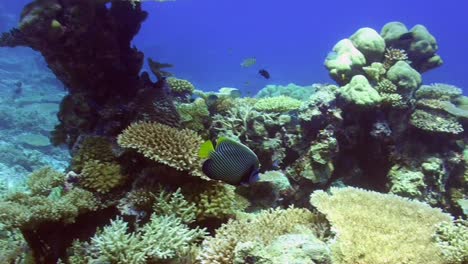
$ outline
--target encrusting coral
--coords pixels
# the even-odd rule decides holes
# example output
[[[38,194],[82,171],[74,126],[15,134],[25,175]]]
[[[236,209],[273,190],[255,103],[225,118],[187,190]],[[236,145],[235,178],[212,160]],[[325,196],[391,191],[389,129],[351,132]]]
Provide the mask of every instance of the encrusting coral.
[[[148,158],[154,161],[161,163],[178,170],[187,172],[195,176],[199,176],[203,175],[201,171],[201,161],[198,155],[199,146],[204,142],[201,137],[193,131],[188,129],[179,129],[153,122],[139,122],[131,125],[124,130],[118,137],[118,144],[125,148],[134,149]]]
[[[436,232],[436,225],[444,221],[451,221],[451,216],[436,208],[432,208],[426,204],[390,194],[384,194],[351,187],[344,188],[331,188],[331,195],[321,191],[315,191],[311,196],[311,202],[330,222],[332,228],[336,233],[336,241],[331,244],[333,264],[370,263],[374,264],[387,263],[399,263],[418,264],[422,263],[433,264],[443,264],[444,260],[441,255],[441,251],[431,237]]]

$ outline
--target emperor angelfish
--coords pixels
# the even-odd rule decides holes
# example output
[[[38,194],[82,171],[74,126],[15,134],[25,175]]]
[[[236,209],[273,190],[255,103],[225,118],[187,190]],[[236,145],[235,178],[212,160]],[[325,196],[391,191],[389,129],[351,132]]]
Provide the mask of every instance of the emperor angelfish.
[[[210,179],[220,180],[232,185],[249,184],[258,180],[259,166],[259,162],[258,158],[254,152],[246,146],[229,138],[221,137],[217,139],[216,149],[210,139],[201,145],[199,153],[200,158],[207,159],[203,164],[202,170]]]

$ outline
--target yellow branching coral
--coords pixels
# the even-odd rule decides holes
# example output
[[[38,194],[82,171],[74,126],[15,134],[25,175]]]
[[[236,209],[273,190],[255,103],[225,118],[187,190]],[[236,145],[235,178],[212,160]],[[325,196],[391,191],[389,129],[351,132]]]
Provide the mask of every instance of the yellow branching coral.
[[[162,189],[156,197],[155,202],[153,206],[153,211],[158,215],[173,215],[181,219],[182,223],[190,223],[195,221],[196,217],[195,208],[195,204],[188,202],[185,198],[181,192],[180,188],[173,192],[167,192]]]
[[[432,236],[436,230],[436,224],[451,220],[450,216],[439,209],[432,208],[424,203],[414,201],[391,194],[385,194],[349,187],[347,188],[331,188],[331,195],[321,191],[314,192],[311,197],[311,202],[318,210],[326,215],[336,233],[337,239],[331,246],[333,263],[340,264],[382,264],[395,263],[418,264],[438,264],[444,263],[441,256],[441,251],[433,241]]]
[[[106,138],[100,137],[87,137],[83,142],[78,152],[74,155],[71,164],[71,169],[77,173],[80,173],[84,165],[87,161],[94,160],[98,160],[104,162],[110,162],[115,160],[115,156],[112,150],[112,145],[108,142]]]
[[[183,192],[188,201],[195,205],[195,212],[198,220],[202,220],[208,218],[213,218],[224,219],[231,217],[247,208],[249,204],[247,200],[241,196],[235,193],[235,189],[233,186],[213,181],[205,182],[201,184],[191,184],[183,188]]]
[[[195,89],[194,85],[190,82],[186,80],[174,78],[172,76],[171,78],[167,78],[167,83],[168,83],[171,90],[172,91],[175,93],[182,94],[186,93],[191,94]]]
[[[28,179],[27,184],[33,195],[48,195],[54,187],[58,187],[63,185],[65,180],[65,176],[64,174],[53,169],[49,167],[46,167],[35,171],[30,175]]]
[[[262,98],[257,101],[254,106],[255,109],[259,111],[270,112],[286,112],[299,109],[302,103],[301,101],[287,96],[278,96],[276,97],[272,97]]]
[[[201,171],[201,160],[198,155],[199,146],[204,142],[201,137],[193,131],[188,129],[179,129],[153,122],[139,122],[131,125],[122,132],[118,137],[118,144],[123,147],[133,149],[150,159],[181,171],[185,171],[195,176],[200,176],[204,174]]]
[[[202,244],[202,248],[198,260],[203,264],[216,264],[233,263],[234,259],[234,249],[239,243],[253,241],[266,245],[270,243],[279,236],[292,233],[311,233],[320,238],[324,236],[323,219],[314,214],[306,209],[290,208],[285,210],[281,209],[270,209],[257,214],[252,214],[237,220],[231,220],[217,229],[215,236],[207,238]]]
[[[110,190],[123,184],[126,178],[121,174],[121,168],[118,163],[106,162],[102,162],[95,160],[90,160],[84,164],[80,178],[80,184],[85,187],[93,191],[101,193],[106,193],[110,191]]]

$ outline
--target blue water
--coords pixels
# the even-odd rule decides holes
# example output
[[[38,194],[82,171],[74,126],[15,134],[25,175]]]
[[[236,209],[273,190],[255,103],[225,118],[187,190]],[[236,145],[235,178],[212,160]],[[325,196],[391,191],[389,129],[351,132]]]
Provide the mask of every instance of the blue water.
[[[144,9],[151,13],[133,43],[148,56],[160,62],[169,62],[176,66],[171,70],[177,77],[191,80],[198,89],[215,90],[224,86],[241,88],[244,92],[254,93],[268,84],[286,84],[292,82],[303,85],[320,82],[332,82],[323,66],[324,59],[335,43],[341,39],[348,37],[361,27],[371,27],[379,31],[384,24],[391,21],[400,21],[406,24],[409,28],[416,24],[424,24],[436,38],[439,45],[439,52],[445,63],[442,67],[429,71],[422,76],[425,83],[442,82],[454,84],[468,91],[468,73],[467,69],[468,53],[468,38],[467,1],[459,0],[434,1],[428,0],[395,0],[391,1],[361,0],[348,1],[344,0],[330,1],[296,0],[177,0],[173,2],[144,2]],[[1,1],[0,5],[13,14],[18,14],[27,0],[19,1]],[[250,68],[241,68],[240,63],[246,57],[257,57],[257,64]],[[271,73],[272,79],[266,80],[257,74],[260,68],[265,68]]]

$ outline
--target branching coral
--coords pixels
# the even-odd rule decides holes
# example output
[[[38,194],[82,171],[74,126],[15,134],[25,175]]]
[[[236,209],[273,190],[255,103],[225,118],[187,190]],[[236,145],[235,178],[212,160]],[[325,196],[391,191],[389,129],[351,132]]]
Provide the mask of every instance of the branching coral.
[[[21,193],[17,193],[10,196],[0,203],[0,222],[9,228],[18,228],[26,230],[31,230],[43,223],[48,222],[61,221],[65,223],[72,223],[78,215],[90,211],[97,209],[97,202],[92,193],[82,189],[74,188],[57,198],[42,196],[41,195],[33,196]]]
[[[102,162],[95,160],[90,160],[85,163],[83,167],[82,171],[80,175],[80,184],[88,189],[101,193],[107,193],[113,189],[121,185],[125,182],[125,177],[121,173],[121,168],[118,163],[110,162]]]
[[[383,64],[385,69],[388,69],[396,63],[396,62],[401,61],[407,61],[408,59],[408,57],[405,50],[401,49],[391,48],[387,48],[384,55],[385,59]]]
[[[203,264],[216,264],[233,263],[234,257],[234,250],[238,244],[250,241],[256,241],[263,245],[267,245],[279,236],[292,233],[314,233],[318,238],[325,239],[327,235],[327,227],[324,223],[323,219],[305,209],[290,208],[285,210],[281,209],[275,209],[267,210],[257,214],[249,215],[237,220],[231,220],[217,229],[216,235],[205,240],[202,245],[202,250],[198,259]]]
[[[235,193],[235,189],[233,186],[216,182],[206,182],[194,185],[192,184],[183,187],[182,191],[187,200],[191,203],[195,205],[195,212],[198,220],[209,218],[225,219],[231,217],[244,210],[249,204],[247,200]]]
[[[153,211],[158,215],[166,215],[168,216],[173,215],[181,219],[182,223],[190,223],[196,220],[196,207],[194,203],[189,203],[185,198],[181,192],[180,188],[173,192],[168,192],[161,190],[155,199],[153,206]]]
[[[199,146],[204,142],[201,137],[191,130],[187,129],[178,129],[161,124],[152,122],[139,122],[131,125],[124,130],[118,137],[118,144],[123,147],[133,149],[150,159],[181,171],[185,171],[193,175],[198,176],[203,175],[201,171],[201,161],[198,155]]]
[[[195,89],[195,88],[192,83],[186,80],[169,77],[171,78],[167,78],[167,81],[170,87],[171,91],[177,94],[192,94]]]
[[[58,187],[63,186],[65,180],[65,176],[64,174],[53,169],[49,167],[46,167],[33,172],[28,179],[27,184],[33,195],[46,195],[46,196],[50,193],[52,189]]]
[[[173,216],[160,216],[153,214],[149,222],[133,233],[128,233],[128,224],[120,219],[112,221],[110,225],[105,227],[103,231],[95,235],[92,239],[90,252],[94,252],[96,259],[102,261],[110,261],[111,263],[130,264],[151,263],[162,260],[175,258],[189,250],[191,245],[205,236],[204,230],[196,228],[192,229],[182,223],[180,219]]]
[[[468,220],[458,219],[452,222],[443,222],[437,225],[437,229],[434,238],[438,245],[441,249],[444,257],[448,263],[453,264],[459,264],[468,263]]]
[[[181,103],[176,105],[176,108],[181,118],[181,122],[184,127],[191,129],[201,134],[206,132],[205,124],[207,124],[209,120],[210,116],[207,105],[206,106],[205,100],[201,98],[197,98],[194,102],[190,103]]]
[[[410,124],[418,128],[430,132],[439,133],[456,134],[461,134],[464,130],[462,126],[456,119],[445,114],[435,113],[431,113],[427,111],[418,109],[412,113],[410,120]]]
[[[97,160],[103,162],[110,162],[115,160],[115,156],[112,150],[112,145],[105,138],[101,137],[87,137],[83,142],[80,147],[77,153],[73,157],[71,164],[71,169],[77,173],[80,173],[83,168],[84,164],[88,161],[93,160]]]
[[[348,187],[346,188],[331,188],[331,195],[321,191],[315,191],[311,197],[311,202],[321,212],[325,214],[337,236],[336,240],[332,245],[332,251],[333,263],[367,263],[378,264],[382,263],[435,264],[444,263],[441,257],[441,252],[431,238],[436,229],[436,224],[451,220],[451,216],[444,213],[439,209],[432,208],[426,204],[406,199],[395,195],[378,193],[355,188]]]

